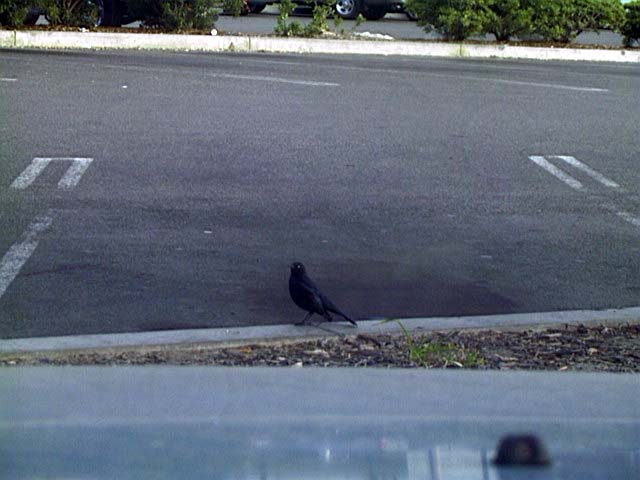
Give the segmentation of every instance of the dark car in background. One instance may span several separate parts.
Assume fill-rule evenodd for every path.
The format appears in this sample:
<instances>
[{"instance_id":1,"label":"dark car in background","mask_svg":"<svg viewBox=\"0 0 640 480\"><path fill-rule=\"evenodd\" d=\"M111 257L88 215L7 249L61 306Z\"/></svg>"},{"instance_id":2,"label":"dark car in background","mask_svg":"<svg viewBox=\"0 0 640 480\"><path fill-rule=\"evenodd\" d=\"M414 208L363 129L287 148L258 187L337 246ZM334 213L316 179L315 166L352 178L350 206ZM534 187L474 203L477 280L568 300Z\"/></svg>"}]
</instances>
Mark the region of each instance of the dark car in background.
<instances>
[{"instance_id":1,"label":"dark car in background","mask_svg":"<svg viewBox=\"0 0 640 480\"><path fill-rule=\"evenodd\" d=\"M131 17L123 0L90 0L88 5L93 5L97 13L97 17L86 20L91 23L95 20L96 25L112 26L117 27L137 20ZM35 25L40 15L46 14L44 7L32 6L23 23L26 25ZM0 15L0 25L9 23Z\"/></svg>"},{"instance_id":2,"label":"dark car in background","mask_svg":"<svg viewBox=\"0 0 640 480\"><path fill-rule=\"evenodd\" d=\"M336 6L336 10L339 15L346 19L355 19L360 13L368 20L377 20L383 17L386 13L395 12L402 12L404 9L404 0L337 0Z\"/></svg>"},{"instance_id":3,"label":"dark car in background","mask_svg":"<svg viewBox=\"0 0 640 480\"><path fill-rule=\"evenodd\" d=\"M134 21L137 19L130 16L125 3L121 0L94 0L98 8L99 14L98 24L106 26L120 26Z\"/></svg>"},{"instance_id":4,"label":"dark car in background","mask_svg":"<svg viewBox=\"0 0 640 480\"><path fill-rule=\"evenodd\" d=\"M405 0L336 0L335 9L338 15L344 19L355 19L361 14L368 20L377 20L392 12L400 13L405 12L411 18L411 14L404 9ZM116 27L140 20L129 11L125 0L90 0L90 4L94 4L97 14L96 25ZM246 9L243 13L259 13L268 5L279 3L279 0L248 0ZM41 8L33 7L24 23L28 25L35 24L40 14L45 13ZM317 0L310 3L306 0L293 0L300 6L310 7L316 3L327 3L333 0ZM0 17L0 24L6 23Z\"/></svg>"},{"instance_id":5,"label":"dark car in background","mask_svg":"<svg viewBox=\"0 0 640 480\"><path fill-rule=\"evenodd\" d=\"M403 12L405 0L337 0L335 6L336 11L341 18L348 19L356 19L360 13L368 20L377 20L383 17L386 13L397 12ZM303 5L307 4L305 0L296 0L299 4ZM324 3L322 1L318 3Z\"/></svg>"},{"instance_id":6,"label":"dark car in background","mask_svg":"<svg viewBox=\"0 0 640 480\"><path fill-rule=\"evenodd\" d=\"M386 13L393 12L404 12L404 0L337 0L335 8L339 16L345 19L356 19L360 13L368 20L377 20L383 17ZM137 20L130 15L123 0L94 0L98 8L99 14L98 24L106 26L119 26ZM277 0L248 0L249 10L253 13L259 13L269 4L279 3ZM300 5L309 5L306 0L295 0ZM320 0L319 3L323 3L326 0Z\"/></svg>"},{"instance_id":7,"label":"dark car in background","mask_svg":"<svg viewBox=\"0 0 640 480\"><path fill-rule=\"evenodd\" d=\"M377 20L383 17L387 13L395 12L400 13L405 12L404 8L405 0L336 0L335 8L338 15L344 19L355 19L361 14L368 20ZM266 5L279 3L279 0L249 0L250 10L253 13L258 13L264 9ZM317 0L310 3L305 0L294 0L299 6L309 6L318 3L328 3L329 0Z\"/></svg>"}]
</instances>

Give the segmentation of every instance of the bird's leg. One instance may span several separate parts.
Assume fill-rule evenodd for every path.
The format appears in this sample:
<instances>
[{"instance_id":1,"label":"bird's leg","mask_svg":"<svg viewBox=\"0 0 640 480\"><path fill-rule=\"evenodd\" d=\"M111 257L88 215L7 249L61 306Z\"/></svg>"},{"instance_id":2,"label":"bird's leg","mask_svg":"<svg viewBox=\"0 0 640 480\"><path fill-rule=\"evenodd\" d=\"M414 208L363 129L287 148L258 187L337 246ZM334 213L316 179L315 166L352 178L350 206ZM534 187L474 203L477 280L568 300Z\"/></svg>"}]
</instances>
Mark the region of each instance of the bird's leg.
<instances>
[{"instance_id":1,"label":"bird's leg","mask_svg":"<svg viewBox=\"0 0 640 480\"><path fill-rule=\"evenodd\" d=\"M308 319L312 316L314 312L309 312L302 321L294 324L294 325L299 326L305 325Z\"/></svg>"}]
</instances>

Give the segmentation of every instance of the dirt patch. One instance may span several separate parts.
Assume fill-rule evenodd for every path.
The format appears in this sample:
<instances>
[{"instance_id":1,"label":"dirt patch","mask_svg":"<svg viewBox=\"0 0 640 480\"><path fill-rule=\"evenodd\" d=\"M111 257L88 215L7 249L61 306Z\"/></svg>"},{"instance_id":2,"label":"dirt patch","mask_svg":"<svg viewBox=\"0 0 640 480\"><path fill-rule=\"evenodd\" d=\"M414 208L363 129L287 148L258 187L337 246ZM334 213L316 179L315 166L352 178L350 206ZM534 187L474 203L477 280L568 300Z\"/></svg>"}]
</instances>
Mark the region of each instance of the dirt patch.
<instances>
[{"instance_id":1,"label":"dirt patch","mask_svg":"<svg viewBox=\"0 0 640 480\"><path fill-rule=\"evenodd\" d=\"M133 365L156 364L189 365L258 366L304 366L337 367L464 368L512 370L556 370L626 372L640 372L640 323L634 324L589 326L567 325L552 328L507 330L462 330L415 335L410 338L404 335L354 335L299 341L283 341L259 343L231 347L218 344L198 344L166 346L0 355L0 366L37 365Z\"/></svg>"}]
</instances>

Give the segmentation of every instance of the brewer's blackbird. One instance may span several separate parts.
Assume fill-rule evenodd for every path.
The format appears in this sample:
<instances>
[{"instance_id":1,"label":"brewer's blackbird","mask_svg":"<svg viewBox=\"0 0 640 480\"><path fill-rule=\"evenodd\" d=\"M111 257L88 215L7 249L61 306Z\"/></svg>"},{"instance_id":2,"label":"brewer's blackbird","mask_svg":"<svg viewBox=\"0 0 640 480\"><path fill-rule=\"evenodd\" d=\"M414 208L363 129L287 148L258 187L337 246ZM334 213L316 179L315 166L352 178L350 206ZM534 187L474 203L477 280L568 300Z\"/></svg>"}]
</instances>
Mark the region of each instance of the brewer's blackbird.
<instances>
[{"instance_id":1,"label":"brewer's blackbird","mask_svg":"<svg viewBox=\"0 0 640 480\"><path fill-rule=\"evenodd\" d=\"M312 280L307 276L305 267L301 262L296 262L291 265L291 272L289 280L289 291L292 299L297 306L309 313L299 324L303 324L315 313L323 316L330 323L333 319L329 312L331 312L341 316L353 325L357 327L357 325L354 321L341 311L323 294Z\"/></svg>"}]
</instances>

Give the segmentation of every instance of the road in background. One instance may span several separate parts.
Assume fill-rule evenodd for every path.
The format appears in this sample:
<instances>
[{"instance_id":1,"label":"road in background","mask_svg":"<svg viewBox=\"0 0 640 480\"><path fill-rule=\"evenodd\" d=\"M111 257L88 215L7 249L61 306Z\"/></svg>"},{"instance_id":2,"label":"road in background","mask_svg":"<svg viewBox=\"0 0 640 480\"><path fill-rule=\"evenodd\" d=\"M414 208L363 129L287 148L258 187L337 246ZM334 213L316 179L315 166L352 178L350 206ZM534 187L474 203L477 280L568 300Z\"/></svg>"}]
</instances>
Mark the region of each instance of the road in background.
<instances>
[{"instance_id":1,"label":"road in background","mask_svg":"<svg viewBox=\"0 0 640 480\"><path fill-rule=\"evenodd\" d=\"M354 20L343 20L339 28L335 27L333 21L329 21L329 26L335 30L343 29L347 32L367 32L391 36L396 39L412 39L433 40L443 38L438 33L432 32L426 33L423 27L418 26L416 22L411 20L403 13L388 13L379 21L366 21L358 26ZM279 8L275 5L269 5L260 13L236 17L229 15L221 15L216 22L216 29L222 34L248 34L273 35L279 14ZM595 31L582 32L573 43L585 45L622 46L622 36L614 31ZM312 18L312 9L299 7L290 17L290 21L296 21L304 25L310 23ZM473 37L474 40L480 40L495 41L495 36L487 35L483 37ZM142 22L137 21L124 26L131 28L138 28ZM44 16L40 16L37 25L47 25L48 23Z\"/></svg>"},{"instance_id":2,"label":"road in background","mask_svg":"<svg viewBox=\"0 0 640 480\"><path fill-rule=\"evenodd\" d=\"M411 20L403 13L388 13L379 21L366 21L357 27L354 20L344 20L339 28L347 31L379 33L385 35L389 35L397 39L441 39L442 36L434 32L426 33L423 27L418 26L416 22ZM216 24L216 28L223 33L238 34L260 34L264 35L273 34L279 12L277 5L266 6L264 11L258 14L251 14L241 17L235 17L222 14ZM602 31L598 32L584 32L578 36L574 42L576 44L588 44L614 46L622 46L622 35L609 31ZM298 8L289 21L298 21L304 25L311 21L311 9ZM484 37L472 37L476 39L495 40L495 36L488 35ZM332 20L328 24L335 29ZM131 26L139 26L138 21Z\"/></svg>"},{"instance_id":3,"label":"road in background","mask_svg":"<svg viewBox=\"0 0 640 480\"><path fill-rule=\"evenodd\" d=\"M290 301L287 290L288 266L293 259L305 262L309 271L339 306L356 318L482 314L628 307L640 304L640 171L637 167L640 69L625 65L360 57L108 52L101 53L1 51L0 56L0 138L0 288L0 338L183 328L291 323L305 316Z\"/></svg>"}]
</instances>

